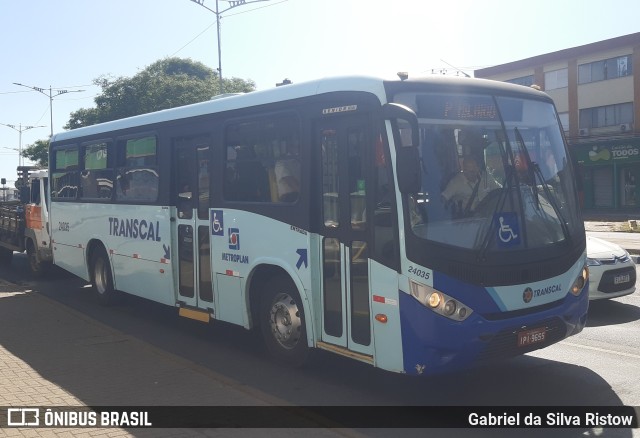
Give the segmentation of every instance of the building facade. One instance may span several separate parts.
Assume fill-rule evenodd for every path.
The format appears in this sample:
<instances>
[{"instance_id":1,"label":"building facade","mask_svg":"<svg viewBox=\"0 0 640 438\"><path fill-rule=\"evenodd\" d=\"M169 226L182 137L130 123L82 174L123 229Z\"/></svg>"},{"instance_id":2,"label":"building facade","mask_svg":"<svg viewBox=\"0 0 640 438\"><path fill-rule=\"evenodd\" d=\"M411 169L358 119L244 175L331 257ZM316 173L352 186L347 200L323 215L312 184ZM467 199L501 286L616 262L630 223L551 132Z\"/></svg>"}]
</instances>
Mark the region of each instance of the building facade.
<instances>
[{"instance_id":1,"label":"building facade","mask_svg":"<svg viewBox=\"0 0 640 438\"><path fill-rule=\"evenodd\" d=\"M640 32L624 36L533 57L475 71L475 77L511 82L527 86L536 85L553 98L564 129L572 159L577 169L577 182L583 208L587 211L640 213Z\"/></svg>"}]
</instances>

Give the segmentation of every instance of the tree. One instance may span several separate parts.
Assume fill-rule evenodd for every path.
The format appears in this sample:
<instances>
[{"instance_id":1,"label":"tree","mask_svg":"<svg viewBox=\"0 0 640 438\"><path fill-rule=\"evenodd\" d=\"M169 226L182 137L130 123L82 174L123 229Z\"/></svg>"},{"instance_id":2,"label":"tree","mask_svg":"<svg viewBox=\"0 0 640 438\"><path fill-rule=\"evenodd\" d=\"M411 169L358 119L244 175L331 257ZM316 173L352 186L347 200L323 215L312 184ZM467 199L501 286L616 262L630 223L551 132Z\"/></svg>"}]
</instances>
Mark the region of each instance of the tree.
<instances>
[{"instance_id":1,"label":"tree","mask_svg":"<svg viewBox=\"0 0 640 438\"><path fill-rule=\"evenodd\" d=\"M119 77L114 79L104 76L94 79L94 83L102 88L102 93L95 98L96 108L83 108L72 113L65 129L72 129L151 112L209 100L220 92L219 87L218 73L201 63L189 59L167 58L155 62L132 77ZM255 90L255 82L237 78L223 79L223 93L248 92Z\"/></svg>"},{"instance_id":2,"label":"tree","mask_svg":"<svg viewBox=\"0 0 640 438\"><path fill-rule=\"evenodd\" d=\"M38 140L31 145L26 146L22 151L22 156L28 159L33 162L35 162L38 167L45 168L48 166L48 156L49 140L48 139L44 140Z\"/></svg>"}]
</instances>

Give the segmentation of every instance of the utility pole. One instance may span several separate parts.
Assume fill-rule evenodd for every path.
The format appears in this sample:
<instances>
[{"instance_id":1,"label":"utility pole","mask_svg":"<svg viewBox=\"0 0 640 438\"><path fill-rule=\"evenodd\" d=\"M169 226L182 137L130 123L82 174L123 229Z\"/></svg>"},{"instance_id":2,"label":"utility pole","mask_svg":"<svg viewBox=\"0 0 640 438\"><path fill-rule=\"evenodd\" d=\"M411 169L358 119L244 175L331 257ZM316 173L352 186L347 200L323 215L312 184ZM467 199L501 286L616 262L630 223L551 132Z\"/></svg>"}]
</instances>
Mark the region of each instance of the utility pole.
<instances>
[{"instance_id":1,"label":"utility pole","mask_svg":"<svg viewBox=\"0 0 640 438\"><path fill-rule=\"evenodd\" d=\"M193 2L203 7L216 15L217 35L218 65L219 81L219 86L220 94L223 94L222 66L221 53L221 35L220 22L222 14L234 8L253 3L268 1L270 0L222 0L228 2L229 6L225 9L219 11L219 0L215 0L215 10L214 10L204 5L205 0L190 0Z\"/></svg>"},{"instance_id":2,"label":"utility pole","mask_svg":"<svg viewBox=\"0 0 640 438\"><path fill-rule=\"evenodd\" d=\"M48 97L50 102L50 127L51 125L50 137L54 136L53 135L53 99L58 96L64 94L75 92L82 92L86 90L78 90L54 89L50 86L47 94L46 89L34 86L25 85L20 83L13 83L13 84L24 87L29 88L38 92Z\"/></svg>"},{"instance_id":3,"label":"utility pole","mask_svg":"<svg viewBox=\"0 0 640 438\"><path fill-rule=\"evenodd\" d=\"M11 128L19 133L19 148L18 146L19 161L18 165L19 167L23 165L22 148L22 132L29 130L34 128L45 127L44 125L32 126L27 126L23 127L20 123L17 128L14 124L8 124L0 123L2 125Z\"/></svg>"}]
</instances>

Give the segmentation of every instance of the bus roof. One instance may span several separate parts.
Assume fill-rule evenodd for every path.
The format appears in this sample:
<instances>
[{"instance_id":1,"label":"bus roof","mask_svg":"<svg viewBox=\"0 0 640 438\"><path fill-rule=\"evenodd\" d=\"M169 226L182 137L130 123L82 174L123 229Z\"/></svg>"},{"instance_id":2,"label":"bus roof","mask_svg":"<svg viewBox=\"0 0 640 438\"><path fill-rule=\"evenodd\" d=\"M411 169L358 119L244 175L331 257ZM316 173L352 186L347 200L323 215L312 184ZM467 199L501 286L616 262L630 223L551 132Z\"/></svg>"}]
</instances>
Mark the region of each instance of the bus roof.
<instances>
[{"instance_id":1,"label":"bus roof","mask_svg":"<svg viewBox=\"0 0 640 438\"><path fill-rule=\"evenodd\" d=\"M265 90L228 96L214 97L208 101L135 116L57 133L51 138L51 143L69 140L80 137L91 136L118 130L215 113L295 99L310 96L334 92L349 91L368 92L375 95L382 103L386 103L385 84L392 89L409 88L413 85L422 87L427 86L441 87L459 90L464 87L466 91L471 91L467 87L479 91L498 90L522 93L535 93L538 97L545 94L526 87L483 79L437 76L401 81L397 79L391 80L367 76L344 76L291 84Z\"/></svg>"}]
</instances>

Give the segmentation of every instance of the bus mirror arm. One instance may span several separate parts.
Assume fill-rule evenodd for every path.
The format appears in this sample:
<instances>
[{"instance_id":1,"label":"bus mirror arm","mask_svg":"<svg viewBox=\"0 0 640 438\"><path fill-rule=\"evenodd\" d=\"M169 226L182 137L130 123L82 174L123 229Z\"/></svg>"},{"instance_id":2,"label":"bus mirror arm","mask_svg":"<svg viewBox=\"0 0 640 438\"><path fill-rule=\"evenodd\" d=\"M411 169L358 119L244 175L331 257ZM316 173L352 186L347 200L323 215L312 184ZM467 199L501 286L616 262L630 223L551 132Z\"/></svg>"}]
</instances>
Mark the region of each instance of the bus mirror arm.
<instances>
[{"instance_id":1,"label":"bus mirror arm","mask_svg":"<svg viewBox=\"0 0 640 438\"><path fill-rule=\"evenodd\" d=\"M414 111L407 106L395 103L388 103L383 106L383 114L385 119L394 120L404 120L411 126L411 145L399 144L396 145L396 164L399 190L403 193L416 193L420 191L421 187L421 163L419 151L419 131L418 118Z\"/></svg>"},{"instance_id":2,"label":"bus mirror arm","mask_svg":"<svg viewBox=\"0 0 640 438\"><path fill-rule=\"evenodd\" d=\"M398 182L398 186L401 193L415 194L421 190L421 172L419 151L417 147L401 147L396 152L396 165Z\"/></svg>"},{"instance_id":3,"label":"bus mirror arm","mask_svg":"<svg viewBox=\"0 0 640 438\"><path fill-rule=\"evenodd\" d=\"M417 147L419 144L419 129L417 116L413 110L404 105L396 103L387 103L382 106L384 119L395 120L399 119L404 120L411 126L411 144L402 146L409 147Z\"/></svg>"}]
</instances>

